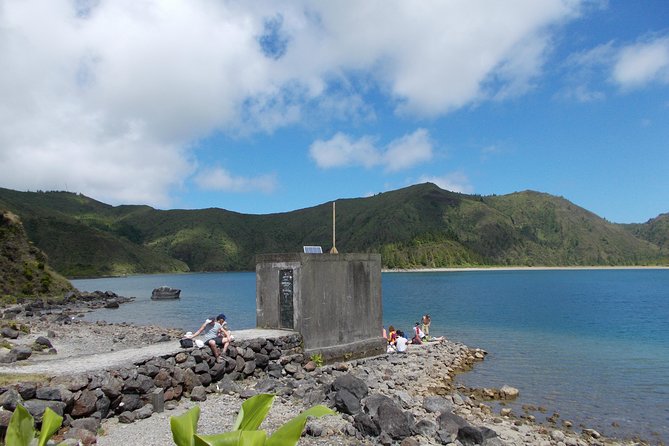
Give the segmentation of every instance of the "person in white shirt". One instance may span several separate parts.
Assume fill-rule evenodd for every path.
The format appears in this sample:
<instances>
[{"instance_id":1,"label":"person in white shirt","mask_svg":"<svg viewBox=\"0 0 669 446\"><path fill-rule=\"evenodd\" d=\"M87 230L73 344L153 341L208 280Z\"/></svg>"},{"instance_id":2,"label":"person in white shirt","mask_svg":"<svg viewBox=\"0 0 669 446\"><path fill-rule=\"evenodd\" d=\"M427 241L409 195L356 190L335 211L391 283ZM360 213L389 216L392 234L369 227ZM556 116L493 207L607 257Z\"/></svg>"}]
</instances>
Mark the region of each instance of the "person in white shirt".
<instances>
[{"instance_id":1,"label":"person in white shirt","mask_svg":"<svg viewBox=\"0 0 669 446\"><path fill-rule=\"evenodd\" d=\"M412 343L415 344L422 344L422 342L425 337L425 335L421 329L420 324L416 321L413 331L414 329L414 335L412 339Z\"/></svg>"},{"instance_id":2,"label":"person in white shirt","mask_svg":"<svg viewBox=\"0 0 669 446\"><path fill-rule=\"evenodd\" d=\"M222 361L221 353L218 347L219 342L224 346L224 354L227 350L229 343L229 332L224 327L226 318L224 314L222 313L215 318L207 319L197 331L189 336L193 338L204 332L202 336L202 341L211 348L217 363ZM224 337L220 336L223 332Z\"/></svg>"},{"instance_id":3,"label":"person in white shirt","mask_svg":"<svg viewBox=\"0 0 669 446\"><path fill-rule=\"evenodd\" d=\"M402 331L398 331L397 334L396 345L397 351L398 353L402 353L406 352L408 340L407 339Z\"/></svg>"}]
</instances>

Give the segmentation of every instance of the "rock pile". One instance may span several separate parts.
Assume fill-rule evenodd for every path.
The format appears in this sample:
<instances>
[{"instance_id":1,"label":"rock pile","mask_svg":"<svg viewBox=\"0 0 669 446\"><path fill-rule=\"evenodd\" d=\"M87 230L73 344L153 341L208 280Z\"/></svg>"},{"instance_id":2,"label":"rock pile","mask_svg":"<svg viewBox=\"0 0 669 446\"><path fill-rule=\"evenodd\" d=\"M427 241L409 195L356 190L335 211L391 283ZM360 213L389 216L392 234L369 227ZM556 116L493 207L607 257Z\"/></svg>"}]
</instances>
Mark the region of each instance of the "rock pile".
<instances>
[{"instance_id":1,"label":"rock pile","mask_svg":"<svg viewBox=\"0 0 669 446\"><path fill-rule=\"evenodd\" d=\"M90 311L101 308L117 308L121 304L134 301L134 297L128 297L120 296L110 291L81 292L75 291L69 291L62 299L50 298L41 299L25 298L21 302L1 310L2 319L9 320L16 319L19 315L28 318L51 314L63 316L63 323L77 313Z\"/></svg>"}]
</instances>

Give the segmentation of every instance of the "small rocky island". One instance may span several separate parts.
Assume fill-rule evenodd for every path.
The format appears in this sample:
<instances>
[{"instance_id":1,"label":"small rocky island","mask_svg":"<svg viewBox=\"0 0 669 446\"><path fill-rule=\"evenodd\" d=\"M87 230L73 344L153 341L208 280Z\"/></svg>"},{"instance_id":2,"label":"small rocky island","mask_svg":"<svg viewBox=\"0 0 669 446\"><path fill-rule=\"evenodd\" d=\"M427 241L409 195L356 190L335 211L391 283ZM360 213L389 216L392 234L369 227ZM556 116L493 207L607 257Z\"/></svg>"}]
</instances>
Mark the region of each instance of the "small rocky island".
<instances>
[{"instance_id":1,"label":"small rocky island","mask_svg":"<svg viewBox=\"0 0 669 446\"><path fill-rule=\"evenodd\" d=\"M173 288L166 286L160 286L162 287L155 288L152 292L151 300L164 300L179 299L181 290L179 289Z\"/></svg>"}]
</instances>

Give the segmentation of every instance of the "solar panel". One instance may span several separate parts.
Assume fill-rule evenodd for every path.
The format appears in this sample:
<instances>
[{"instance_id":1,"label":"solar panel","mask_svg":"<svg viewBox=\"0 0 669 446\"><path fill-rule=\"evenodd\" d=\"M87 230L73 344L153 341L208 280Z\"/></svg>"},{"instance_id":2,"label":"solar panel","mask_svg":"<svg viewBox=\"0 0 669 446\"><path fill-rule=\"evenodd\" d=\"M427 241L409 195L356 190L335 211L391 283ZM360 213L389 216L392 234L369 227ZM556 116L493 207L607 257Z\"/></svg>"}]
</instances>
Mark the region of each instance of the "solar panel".
<instances>
[{"instance_id":1,"label":"solar panel","mask_svg":"<svg viewBox=\"0 0 669 446\"><path fill-rule=\"evenodd\" d=\"M303 246L304 253L309 254L321 254L323 253L322 248L321 246Z\"/></svg>"}]
</instances>

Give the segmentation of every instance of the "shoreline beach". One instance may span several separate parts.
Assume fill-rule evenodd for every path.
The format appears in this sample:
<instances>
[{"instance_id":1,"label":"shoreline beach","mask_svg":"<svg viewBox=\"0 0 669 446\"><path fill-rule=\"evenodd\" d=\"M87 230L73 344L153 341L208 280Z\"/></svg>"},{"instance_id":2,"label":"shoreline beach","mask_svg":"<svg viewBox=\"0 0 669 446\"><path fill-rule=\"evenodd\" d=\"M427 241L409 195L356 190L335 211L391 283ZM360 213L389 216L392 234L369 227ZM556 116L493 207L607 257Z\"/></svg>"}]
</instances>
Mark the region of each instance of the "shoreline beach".
<instances>
[{"instance_id":1,"label":"shoreline beach","mask_svg":"<svg viewBox=\"0 0 669 446\"><path fill-rule=\"evenodd\" d=\"M554 270L559 271L582 270L668 270L669 266L554 266L530 266L526 267L520 266L512 266L508 267L498 266L492 266L490 267L460 267L438 268L393 269L381 269L385 273L394 273L399 272L404 273L409 272L413 273L438 272L470 272L493 271L549 271Z\"/></svg>"}]
</instances>

